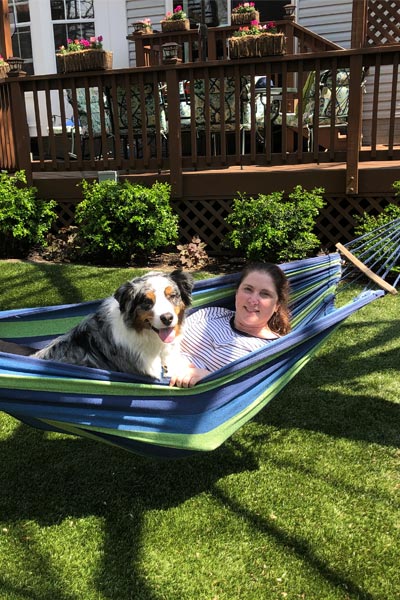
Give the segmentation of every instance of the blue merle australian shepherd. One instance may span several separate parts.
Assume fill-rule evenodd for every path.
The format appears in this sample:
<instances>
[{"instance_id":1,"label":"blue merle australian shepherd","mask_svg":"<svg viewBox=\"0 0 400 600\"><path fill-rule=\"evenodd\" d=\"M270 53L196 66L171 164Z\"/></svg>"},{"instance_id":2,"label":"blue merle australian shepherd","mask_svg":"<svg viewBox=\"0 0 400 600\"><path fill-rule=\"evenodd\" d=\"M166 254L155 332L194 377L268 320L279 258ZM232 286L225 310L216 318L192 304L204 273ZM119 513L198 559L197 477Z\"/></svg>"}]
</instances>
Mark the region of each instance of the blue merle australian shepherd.
<instances>
[{"instance_id":1,"label":"blue merle australian shepherd","mask_svg":"<svg viewBox=\"0 0 400 600\"><path fill-rule=\"evenodd\" d=\"M32 355L37 358L54 360L84 366L145 375L155 378L160 378L163 368L171 371L171 365L176 368L179 361L179 339L182 332L185 309L190 306L193 278L179 269L170 273L152 272L127 282L120 286L112 297L105 299L95 313L89 316L71 330L55 339L47 346Z\"/></svg>"}]
</instances>

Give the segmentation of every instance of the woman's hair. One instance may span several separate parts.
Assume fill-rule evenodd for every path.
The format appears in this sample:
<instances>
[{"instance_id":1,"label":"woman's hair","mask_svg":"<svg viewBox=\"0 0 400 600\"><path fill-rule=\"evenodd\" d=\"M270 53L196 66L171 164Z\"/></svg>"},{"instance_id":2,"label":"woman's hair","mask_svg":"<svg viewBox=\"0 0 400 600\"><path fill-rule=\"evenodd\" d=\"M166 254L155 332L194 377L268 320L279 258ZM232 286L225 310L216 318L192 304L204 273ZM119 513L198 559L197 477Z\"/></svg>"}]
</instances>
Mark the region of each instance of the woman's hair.
<instances>
[{"instance_id":1,"label":"woman's hair","mask_svg":"<svg viewBox=\"0 0 400 600\"><path fill-rule=\"evenodd\" d=\"M271 263L255 262L247 265L243 268L237 287L239 287L245 278L251 273L256 272L267 273L272 279L274 283L278 297L279 307L269 320L268 325L271 331L280 335L288 334L291 328L290 321L290 312L288 307L289 297L289 282L285 274L278 265Z\"/></svg>"}]
</instances>

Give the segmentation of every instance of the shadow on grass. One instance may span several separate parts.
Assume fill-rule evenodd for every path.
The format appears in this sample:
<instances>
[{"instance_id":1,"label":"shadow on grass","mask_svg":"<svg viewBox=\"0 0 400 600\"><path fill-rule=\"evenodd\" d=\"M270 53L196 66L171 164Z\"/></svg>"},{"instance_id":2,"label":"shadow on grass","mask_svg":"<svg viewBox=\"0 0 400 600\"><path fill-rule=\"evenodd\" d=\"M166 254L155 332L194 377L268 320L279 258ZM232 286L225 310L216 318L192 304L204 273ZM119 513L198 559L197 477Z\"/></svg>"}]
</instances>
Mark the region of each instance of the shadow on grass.
<instances>
[{"instance_id":1,"label":"shadow on grass","mask_svg":"<svg viewBox=\"0 0 400 600\"><path fill-rule=\"evenodd\" d=\"M100 518L103 538L99 535L100 553L104 558L97 574L98 597L122 600L151 600L156 598L137 566L140 562L140 553L144 513L150 510L164 510L180 505L190 498L204 492L211 493L217 480L230 474L258 469L256 457L249 451L229 444L212 453L174 461L156 461L133 455L125 451L74 437L58 438L21 424L0 445L0 512L2 521L8 525L8 535L13 537L13 546L18 549L18 557L23 553L24 573L40 573L40 580L47 583L41 587L40 596L35 596L34 585L28 590L23 586L8 590L8 597L27 597L40 600L71 600L77 596L68 592L53 567L51 557L47 557L48 547L44 553L35 527L29 532L32 523L44 528L91 517ZM0 576L0 589L5 592L10 581Z\"/></svg>"},{"instance_id":2,"label":"shadow on grass","mask_svg":"<svg viewBox=\"0 0 400 600\"><path fill-rule=\"evenodd\" d=\"M400 447L400 406L379 396L379 380L378 373L385 373L385 380L392 380L394 385L398 385L399 361L399 347L388 348L387 344L400 339L400 321L384 322L384 329L379 332L373 340L362 340L362 328L370 327L370 324L343 324L337 334L344 340L358 340L356 346L336 345L334 350L323 350L306 366L257 418L261 423L287 428L293 427L322 432L334 437L340 437L396 447ZM378 377L375 388L369 393L362 378L368 380Z\"/></svg>"}]
</instances>

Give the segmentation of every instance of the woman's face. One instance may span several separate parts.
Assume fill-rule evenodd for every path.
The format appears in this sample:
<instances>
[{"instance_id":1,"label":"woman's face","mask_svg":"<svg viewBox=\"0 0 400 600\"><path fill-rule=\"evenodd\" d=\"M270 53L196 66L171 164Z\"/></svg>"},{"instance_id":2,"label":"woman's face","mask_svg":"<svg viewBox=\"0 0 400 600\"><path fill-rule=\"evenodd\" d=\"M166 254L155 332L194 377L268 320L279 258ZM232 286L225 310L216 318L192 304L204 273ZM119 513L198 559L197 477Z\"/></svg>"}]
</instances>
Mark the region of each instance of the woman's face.
<instances>
[{"instance_id":1,"label":"woman's face","mask_svg":"<svg viewBox=\"0 0 400 600\"><path fill-rule=\"evenodd\" d=\"M238 288L236 293L235 304L236 308L235 321L235 325L239 329L255 335L260 331L267 326L268 321L279 306L277 291L273 279L268 273L257 271L253 271L247 275Z\"/></svg>"}]
</instances>

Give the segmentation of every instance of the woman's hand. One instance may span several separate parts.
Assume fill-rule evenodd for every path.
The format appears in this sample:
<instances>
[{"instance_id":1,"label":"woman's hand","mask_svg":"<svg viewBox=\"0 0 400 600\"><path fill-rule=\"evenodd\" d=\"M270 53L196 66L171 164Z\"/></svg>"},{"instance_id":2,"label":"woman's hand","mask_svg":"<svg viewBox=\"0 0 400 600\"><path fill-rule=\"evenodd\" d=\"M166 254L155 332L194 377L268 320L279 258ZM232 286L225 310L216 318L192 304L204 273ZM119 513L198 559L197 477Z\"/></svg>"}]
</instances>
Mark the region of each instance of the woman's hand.
<instances>
[{"instance_id":1,"label":"woman's hand","mask_svg":"<svg viewBox=\"0 0 400 600\"><path fill-rule=\"evenodd\" d=\"M171 377L169 386L186 387L193 387L197 383L203 378L211 373L206 369L198 368L191 364L179 373L180 374L174 373Z\"/></svg>"}]
</instances>

